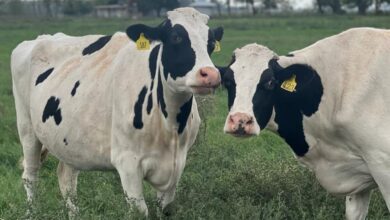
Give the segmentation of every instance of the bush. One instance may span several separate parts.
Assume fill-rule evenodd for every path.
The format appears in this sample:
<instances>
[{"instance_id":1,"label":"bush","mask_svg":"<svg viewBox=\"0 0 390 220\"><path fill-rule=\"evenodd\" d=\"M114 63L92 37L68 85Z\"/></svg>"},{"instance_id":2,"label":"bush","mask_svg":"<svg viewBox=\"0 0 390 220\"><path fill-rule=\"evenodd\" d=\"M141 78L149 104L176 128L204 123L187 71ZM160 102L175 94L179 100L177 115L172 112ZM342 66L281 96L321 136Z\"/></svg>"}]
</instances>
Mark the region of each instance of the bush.
<instances>
[{"instance_id":1,"label":"bush","mask_svg":"<svg viewBox=\"0 0 390 220\"><path fill-rule=\"evenodd\" d=\"M83 15L92 12L93 8L93 7L92 3L79 0L73 1L74 0L69 0L65 2L63 6L63 13L66 15Z\"/></svg>"}]
</instances>

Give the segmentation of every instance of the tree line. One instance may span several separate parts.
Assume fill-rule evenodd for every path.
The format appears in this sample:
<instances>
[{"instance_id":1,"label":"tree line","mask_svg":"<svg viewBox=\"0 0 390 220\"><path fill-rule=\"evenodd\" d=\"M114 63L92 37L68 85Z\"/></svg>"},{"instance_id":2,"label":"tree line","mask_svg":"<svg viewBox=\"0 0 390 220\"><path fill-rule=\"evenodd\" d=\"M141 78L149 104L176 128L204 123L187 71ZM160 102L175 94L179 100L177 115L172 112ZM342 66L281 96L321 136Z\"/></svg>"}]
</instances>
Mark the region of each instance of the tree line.
<instances>
[{"instance_id":1,"label":"tree line","mask_svg":"<svg viewBox=\"0 0 390 220\"><path fill-rule=\"evenodd\" d=\"M22 14L26 4L29 4L30 8L32 8L33 14L38 15L44 14L49 17L56 17L60 13L67 15L79 15L90 14L96 5L126 4L130 7L136 7L138 11L144 15L153 13L160 17L163 10L170 10L180 6L180 3L185 2L191 2L194 0L39 0L33 1L11 0L0 0L0 14ZM356 7L359 14L366 14L369 7L374 5L375 13L381 13L380 9L382 4L386 2L390 4L390 0L312 0L315 1L317 12L321 14L327 13L342 14L346 13L343 8L351 8ZM280 9L281 7L288 8L292 5L289 0L235 0L235 2L240 2L246 5L253 15L275 9ZM231 14L233 0L209 0L217 6L218 12L221 16L221 8L224 7L227 9L227 14Z\"/></svg>"}]
</instances>

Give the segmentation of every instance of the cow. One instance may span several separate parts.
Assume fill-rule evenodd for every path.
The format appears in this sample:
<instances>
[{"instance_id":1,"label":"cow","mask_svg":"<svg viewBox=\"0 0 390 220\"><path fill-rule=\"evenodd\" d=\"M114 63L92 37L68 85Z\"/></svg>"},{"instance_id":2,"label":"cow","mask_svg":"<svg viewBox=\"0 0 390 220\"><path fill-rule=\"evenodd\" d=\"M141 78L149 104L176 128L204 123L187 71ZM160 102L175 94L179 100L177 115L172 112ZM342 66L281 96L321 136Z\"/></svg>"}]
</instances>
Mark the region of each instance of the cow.
<instances>
[{"instance_id":1,"label":"cow","mask_svg":"<svg viewBox=\"0 0 390 220\"><path fill-rule=\"evenodd\" d=\"M346 219L365 219L368 211L371 189L378 187L386 202L388 208L390 208L390 137L387 133L390 129L390 31L371 28L354 28L321 40L303 49L292 52L285 56L279 56L267 47L256 44L250 44L235 50L232 60L228 66L220 68L222 83L227 90L229 112L224 125L224 132L239 137L257 136L266 128L277 133L291 148L297 160L313 171L320 184L329 192L346 196Z\"/></svg>"},{"instance_id":2,"label":"cow","mask_svg":"<svg viewBox=\"0 0 390 220\"><path fill-rule=\"evenodd\" d=\"M191 8L180 8L167 12L167 17L158 27L152 27L142 24L135 24L128 27L126 33L118 32L110 36L94 35L75 37L60 33L53 35L43 35L34 40L21 42L12 52L11 63L13 86L17 117L17 126L24 154L24 170L22 176L29 203L33 202L34 190L40 163L40 154L43 147L60 160L57 170L60 190L64 197L71 216L77 215L77 208L72 198L76 196L77 176L81 170L116 170L120 177L123 189L129 204L147 215L148 211L143 195L143 180L147 181L156 189L158 200L163 208L173 201L176 187L185 165L187 153L194 143L200 124L200 119L194 94L210 94L220 83L220 75L210 58L215 46L223 37L223 28L210 29L207 25L209 17Z\"/></svg>"}]
</instances>

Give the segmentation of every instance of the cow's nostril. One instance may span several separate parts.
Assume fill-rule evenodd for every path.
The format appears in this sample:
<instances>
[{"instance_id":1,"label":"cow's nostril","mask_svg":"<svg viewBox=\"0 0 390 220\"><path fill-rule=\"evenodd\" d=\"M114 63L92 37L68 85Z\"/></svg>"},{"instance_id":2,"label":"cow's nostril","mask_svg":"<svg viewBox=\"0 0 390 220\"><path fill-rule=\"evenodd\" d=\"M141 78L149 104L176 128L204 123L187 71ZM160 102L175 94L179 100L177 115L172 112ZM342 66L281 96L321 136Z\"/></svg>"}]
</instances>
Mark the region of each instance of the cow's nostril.
<instances>
[{"instance_id":1,"label":"cow's nostril","mask_svg":"<svg viewBox=\"0 0 390 220\"><path fill-rule=\"evenodd\" d=\"M204 71L200 71L200 75L203 77L207 77L209 75Z\"/></svg>"},{"instance_id":2,"label":"cow's nostril","mask_svg":"<svg viewBox=\"0 0 390 220\"><path fill-rule=\"evenodd\" d=\"M254 121L253 121L252 117L250 120L248 120L246 124L248 125L252 125Z\"/></svg>"},{"instance_id":3,"label":"cow's nostril","mask_svg":"<svg viewBox=\"0 0 390 220\"><path fill-rule=\"evenodd\" d=\"M229 117L229 121L230 123L234 123L233 116L231 114Z\"/></svg>"}]
</instances>

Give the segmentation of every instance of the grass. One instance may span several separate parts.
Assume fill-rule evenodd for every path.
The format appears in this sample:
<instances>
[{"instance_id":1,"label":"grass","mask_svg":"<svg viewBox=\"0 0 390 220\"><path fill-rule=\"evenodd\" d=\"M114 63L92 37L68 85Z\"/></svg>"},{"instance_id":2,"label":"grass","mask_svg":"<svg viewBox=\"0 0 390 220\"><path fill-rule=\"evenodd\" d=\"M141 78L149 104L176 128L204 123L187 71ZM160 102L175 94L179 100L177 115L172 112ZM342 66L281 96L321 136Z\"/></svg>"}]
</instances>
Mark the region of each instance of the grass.
<instances>
[{"instance_id":1,"label":"grass","mask_svg":"<svg viewBox=\"0 0 390 220\"><path fill-rule=\"evenodd\" d=\"M203 127L195 147L189 153L186 167L177 190L176 199L171 208L172 216L164 217L155 205L155 192L145 183L145 194L149 209L151 219L344 219L344 198L330 195L317 183L313 174L296 162L290 149L280 138L269 132L265 132L257 138L237 139L223 134L222 129L227 112L225 91L219 89L214 97L202 104ZM18 161L22 154L17 134L15 112L11 87L11 77L9 65L11 51L21 41L34 38L40 34L62 32L73 35L95 34L110 34L124 29L134 21L120 20L69 19L52 21L2 18L0 22L0 219L23 219L26 210L25 193L21 181L21 171L18 167ZM380 16L359 17L355 16L316 17L268 17L229 19L213 19L209 25L215 27L221 25L225 27L225 36L222 45L222 52L213 55L213 59L217 65L227 64L234 49L253 42L263 44L281 54L304 47L320 39L337 33L351 27L364 26L390 28L390 17ZM115 172L82 172L79 178L78 193L78 202L81 219L130 219L129 214L118 176ZM34 219L67 219L66 211L59 191L56 174L57 160L51 156L41 169ZM368 219L389 219L390 215L379 192L375 191L372 197ZM147 20L143 23L154 25L161 21L155 20Z\"/></svg>"}]
</instances>

